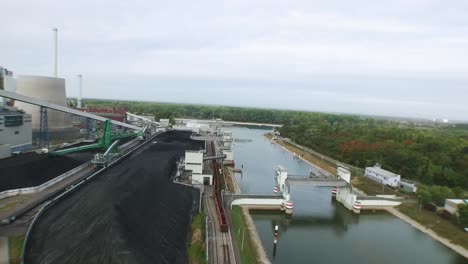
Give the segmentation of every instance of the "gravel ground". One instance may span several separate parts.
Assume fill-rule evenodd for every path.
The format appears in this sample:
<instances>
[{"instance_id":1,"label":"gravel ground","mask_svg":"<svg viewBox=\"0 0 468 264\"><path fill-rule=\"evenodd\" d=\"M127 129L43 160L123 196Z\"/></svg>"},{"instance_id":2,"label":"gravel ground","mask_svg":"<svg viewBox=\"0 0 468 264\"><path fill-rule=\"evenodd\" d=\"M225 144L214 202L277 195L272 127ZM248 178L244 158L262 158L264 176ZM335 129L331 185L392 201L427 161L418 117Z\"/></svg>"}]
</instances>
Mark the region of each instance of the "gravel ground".
<instances>
[{"instance_id":1,"label":"gravel ground","mask_svg":"<svg viewBox=\"0 0 468 264\"><path fill-rule=\"evenodd\" d=\"M156 144L150 143L134 153L124 161L113 167L76 192L46 211L35 225L25 257L26 263L187 263L187 247L191 218L198 207L198 193L191 188L173 183L169 178L175 172L176 159L182 155L186 149L199 149L202 142L194 142L189 139L189 134L180 132L170 132L159 137Z\"/></svg>"}]
</instances>

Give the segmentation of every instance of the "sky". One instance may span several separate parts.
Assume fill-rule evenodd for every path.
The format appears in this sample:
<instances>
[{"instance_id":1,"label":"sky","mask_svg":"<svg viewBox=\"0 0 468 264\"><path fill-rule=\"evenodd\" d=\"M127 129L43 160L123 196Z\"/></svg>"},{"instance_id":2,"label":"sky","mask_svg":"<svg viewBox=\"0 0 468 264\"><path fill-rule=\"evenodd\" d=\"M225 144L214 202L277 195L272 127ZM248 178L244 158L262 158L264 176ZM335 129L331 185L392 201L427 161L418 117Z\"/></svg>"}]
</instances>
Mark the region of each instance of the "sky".
<instances>
[{"instance_id":1,"label":"sky","mask_svg":"<svg viewBox=\"0 0 468 264\"><path fill-rule=\"evenodd\" d=\"M36 75L51 76L53 72L53 26L59 29L59 76L66 79L68 96L73 97L78 94L78 74L83 74L83 97L97 98L246 106L347 113L426 118L446 118L452 120L468 120L468 0L408 0L377 1L373 0L316 1L312 0L288 1L263 0L211 1L135 1L85 0L76 1L28 0L3 1L0 28L0 65L13 71L15 75Z\"/></svg>"}]
</instances>

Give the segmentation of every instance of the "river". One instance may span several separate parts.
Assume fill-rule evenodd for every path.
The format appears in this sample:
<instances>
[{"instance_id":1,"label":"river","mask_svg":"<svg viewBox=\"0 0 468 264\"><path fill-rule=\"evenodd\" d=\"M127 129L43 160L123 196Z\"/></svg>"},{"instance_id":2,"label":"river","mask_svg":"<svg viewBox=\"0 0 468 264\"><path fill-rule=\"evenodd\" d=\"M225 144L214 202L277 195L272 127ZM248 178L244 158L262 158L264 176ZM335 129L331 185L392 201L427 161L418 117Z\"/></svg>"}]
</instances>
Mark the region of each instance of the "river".
<instances>
[{"instance_id":1,"label":"river","mask_svg":"<svg viewBox=\"0 0 468 264\"><path fill-rule=\"evenodd\" d=\"M450 264L468 263L464 257L446 247L429 236L417 230L398 218L386 212L366 212L356 215L331 199L331 188L291 185L291 196L294 203L294 213L291 218L279 213L252 212L252 217L269 259L273 263L285 263L289 264L302 263L350 264L355 263L363 264L370 263L388 264L392 263L407 264L419 263ZM299 159L293 159L292 155L279 146L273 144L262 136L269 130L232 127L225 130L232 131L235 138L253 140L249 142L235 142L234 147L234 157L237 167L243 166L243 175L236 176L243 193L253 193L272 194L274 185L274 172L277 165L284 165L290 174L308 175L311 166ZM273 231L276 223L279 227L279 240L275 248L273 242Z\"/></svg>"}]
</instances>

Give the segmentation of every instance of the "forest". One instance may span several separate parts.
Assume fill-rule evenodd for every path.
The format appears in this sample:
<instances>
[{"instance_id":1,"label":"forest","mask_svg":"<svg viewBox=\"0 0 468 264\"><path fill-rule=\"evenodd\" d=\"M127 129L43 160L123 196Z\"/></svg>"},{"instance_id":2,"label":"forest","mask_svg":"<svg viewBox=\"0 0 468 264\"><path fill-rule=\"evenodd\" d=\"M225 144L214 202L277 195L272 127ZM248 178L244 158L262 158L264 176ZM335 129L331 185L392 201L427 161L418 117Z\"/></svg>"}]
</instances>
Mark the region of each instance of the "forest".
<instances>
[{"instance_id":1,"label":"forest","mask_svg":"<svg viewBox=\"0 0 468 264\"><path fill-rule=\"evenodd\" d=\"M412 122L351 115L298 111L203 105L173 104L163 103L99 100L87 100L88 106L127 106L132 113L154 115L157 121L161 118L190 118L207 119L218 118L231 121L254 122L283 124L278 130L283 137L289 138L295 142L323 153L333 158L362 168L380 163L384 169L400 174L404 179L411 179L427 185L435 185L464 188L468 188L468 125L462 124L439 125L432 123L422 125Z\"/></svg>"}]
</instances>

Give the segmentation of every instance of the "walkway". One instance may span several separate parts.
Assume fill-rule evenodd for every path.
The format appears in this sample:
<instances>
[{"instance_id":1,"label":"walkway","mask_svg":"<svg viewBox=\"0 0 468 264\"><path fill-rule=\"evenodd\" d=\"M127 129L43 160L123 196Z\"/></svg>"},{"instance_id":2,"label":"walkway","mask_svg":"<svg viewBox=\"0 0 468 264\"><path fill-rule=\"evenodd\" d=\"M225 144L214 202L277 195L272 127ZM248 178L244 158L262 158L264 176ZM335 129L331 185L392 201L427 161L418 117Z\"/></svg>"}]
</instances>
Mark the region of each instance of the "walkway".
<instances>
[{"instance_id":1,"label":"walkway","mask_svg":"<svg viewBox=\"0 0 468 264\"><path fill-rule=\"evenodd\" d=\"M9 251L8 238L6 237L0 237L0 264L9 264Z\"/></svg>"},{"instance_id":2,"label":"walkway","mask_svg":"<svg viewBox=\"0 0 468 264\"><path fill-rule=\"evenodd\" d=\"M306 183L313 186L322 187L344 187L348 185L349 184L345 181L334 176L326 177L327 176L314 177L300 176L288 175L287 179L286 180L290 183L302 183L302 184Z\"/></svg>"}]
</instances>

